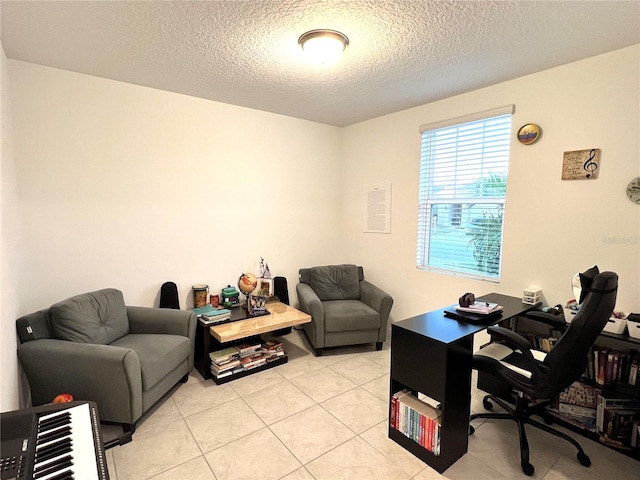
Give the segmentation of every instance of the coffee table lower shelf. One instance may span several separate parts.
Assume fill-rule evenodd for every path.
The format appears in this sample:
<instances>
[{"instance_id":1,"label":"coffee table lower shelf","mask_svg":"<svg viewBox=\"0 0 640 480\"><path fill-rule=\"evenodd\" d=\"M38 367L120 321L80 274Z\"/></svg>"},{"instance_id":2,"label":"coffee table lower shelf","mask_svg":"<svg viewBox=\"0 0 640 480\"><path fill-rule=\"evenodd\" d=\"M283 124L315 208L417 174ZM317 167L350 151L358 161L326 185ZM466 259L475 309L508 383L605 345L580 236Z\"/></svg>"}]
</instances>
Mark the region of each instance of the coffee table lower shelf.
<instances>
[{"instance_id":1,"label":"coffee table lower shelf","mask_svg":"<svg viewBox=\"0 0 640 480\"><path fill-rule=\"evenodd\" d=\"M281 365L288 363L288 357L285 353L285 355L277 358L277 359L257 367L252 368L248 370L242 371L220 378L218 378L214 375L210 373L210 377L216 385L221 385L240 378Z\"/></svg>"}]
</instances>

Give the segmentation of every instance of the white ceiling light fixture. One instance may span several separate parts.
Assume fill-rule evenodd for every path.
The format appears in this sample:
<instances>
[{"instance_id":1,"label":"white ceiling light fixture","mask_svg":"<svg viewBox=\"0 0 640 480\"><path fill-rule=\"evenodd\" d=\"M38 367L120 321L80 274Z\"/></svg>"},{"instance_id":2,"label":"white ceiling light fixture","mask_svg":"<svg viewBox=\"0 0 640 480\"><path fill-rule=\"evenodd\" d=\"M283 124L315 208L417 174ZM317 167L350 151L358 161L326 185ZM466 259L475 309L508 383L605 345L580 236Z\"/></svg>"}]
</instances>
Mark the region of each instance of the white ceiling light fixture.
<instances>
[{"instance_id":1,"label":"white ceiling light fixture","mask_svg":"<svg viewBox=\"0 0 640 480\"><path fill-rule=\"evenodd\" d=\"M315 29L307 32L300 36L298 42L302 49L314 63L325 65L330 65L335 63L339 59L349 43L348 37L340 32L334 30L322 29Z\"/></svg>"}]
</instances>

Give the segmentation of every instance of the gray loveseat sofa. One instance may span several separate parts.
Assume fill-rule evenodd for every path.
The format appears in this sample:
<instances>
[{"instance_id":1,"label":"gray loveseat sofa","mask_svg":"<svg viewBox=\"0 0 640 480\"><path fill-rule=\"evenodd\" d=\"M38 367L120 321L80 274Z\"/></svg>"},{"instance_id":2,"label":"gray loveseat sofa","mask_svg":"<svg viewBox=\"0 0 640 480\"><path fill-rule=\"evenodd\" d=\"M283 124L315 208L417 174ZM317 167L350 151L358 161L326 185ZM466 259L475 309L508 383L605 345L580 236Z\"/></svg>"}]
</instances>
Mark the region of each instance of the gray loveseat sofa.
<instances>
[{"instance_id":1,"label":"gray loveseat sofa","mask_svg":"<svg viewBox=\"0 0 640 480\"><path fill-rule=\"evenodd\" d=\"M136 421L171 388L179 381L186 381L193 365L196 315L189 311L130 306L125 306L122 292L115 289L106 289L76 296L55 304L47 309L26 315L16 321L19 342L18 356L29 383L34 407L51 402L58 393L71 393L75 400L88 400L97 402L101 421L124 424L125 431L133 433Z\"/></svg>"},{"instance_id":2,"label":"gray loveseat sofa","mask_svg":"<svg viewBox=\"0 0 640 480\"><path fill-rule=\"evenodd\" d=\"M363 267L354 265L336 265L318 266L299 269L299 282L296 287L300 310L312 316L312 321L302 325L317 355L321 355L322 348L376 342L376 347L379 351L386 338L388 321L393 302L392 297L379 288L364 279Z\"/></svg>"}]
</instances>

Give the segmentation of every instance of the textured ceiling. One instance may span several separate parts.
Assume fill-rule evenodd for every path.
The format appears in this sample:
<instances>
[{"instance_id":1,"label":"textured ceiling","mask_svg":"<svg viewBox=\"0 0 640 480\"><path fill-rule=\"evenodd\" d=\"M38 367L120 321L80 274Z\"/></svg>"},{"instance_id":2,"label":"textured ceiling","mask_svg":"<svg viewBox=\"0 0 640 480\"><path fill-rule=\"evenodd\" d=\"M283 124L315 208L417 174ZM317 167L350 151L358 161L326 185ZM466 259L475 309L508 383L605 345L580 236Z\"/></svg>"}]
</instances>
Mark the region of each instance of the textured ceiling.
<instances>
[{"instance_id":1,"label":"textured ceiling","mask_svg":"<svg viewBox=\"0 0 640 480\"><path fill-rule=\"evenodd\" d=\"M360 0L349 1L295 0L180 2L49 1L1 1L1 39L6 55L10 58L339 126L347 125L472 90L617 49L640 43L640 1L394 1ZM340 61L330 68L308 64L296 42L300 35L316 27L339 30L349 36L350 44Z\"/></svg>"}]
</instances>

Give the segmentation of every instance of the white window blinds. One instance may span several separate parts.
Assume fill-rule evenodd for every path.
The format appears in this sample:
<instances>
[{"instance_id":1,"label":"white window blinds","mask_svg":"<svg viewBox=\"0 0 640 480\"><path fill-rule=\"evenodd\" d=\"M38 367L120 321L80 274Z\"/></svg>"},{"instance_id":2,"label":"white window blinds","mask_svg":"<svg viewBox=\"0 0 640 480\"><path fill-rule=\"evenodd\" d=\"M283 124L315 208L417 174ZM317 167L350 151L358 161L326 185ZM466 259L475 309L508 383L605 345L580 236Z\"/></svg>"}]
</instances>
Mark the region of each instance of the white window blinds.
<instances>
[{"instance_id":1,"label":"white window blinds","mask_svg":"<svg viewBox=\"0 0 640 480\"><path fill-rule=\"evenodd\" d=\"M511 105L497 109L420 127L422 135L417 253L417 267L495 281L499 279L503 220L511 130L511 115L515 108Z\"/></svg>"}]
</instances>

